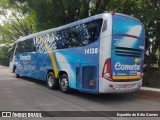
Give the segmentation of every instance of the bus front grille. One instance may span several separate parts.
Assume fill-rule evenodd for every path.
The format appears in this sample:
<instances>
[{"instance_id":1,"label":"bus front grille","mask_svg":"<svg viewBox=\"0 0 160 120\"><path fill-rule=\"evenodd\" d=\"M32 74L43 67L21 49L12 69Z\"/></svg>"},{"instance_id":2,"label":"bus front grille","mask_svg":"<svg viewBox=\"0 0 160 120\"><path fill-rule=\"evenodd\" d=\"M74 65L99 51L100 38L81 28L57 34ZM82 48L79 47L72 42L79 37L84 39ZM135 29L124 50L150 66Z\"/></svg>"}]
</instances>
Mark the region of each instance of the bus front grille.
<instances>
[{"instance_id":1,"label":"bus front grille","mask_svg":"<svg viewBox=\"0 0 160 120\"><path fill-rule=\"evenodd\" d=\"M142 52L140 49L129 48L121 47L115 47L115 53L117 56L121 56L132 57L140 57Z\"/></svg>"}]
</instances>

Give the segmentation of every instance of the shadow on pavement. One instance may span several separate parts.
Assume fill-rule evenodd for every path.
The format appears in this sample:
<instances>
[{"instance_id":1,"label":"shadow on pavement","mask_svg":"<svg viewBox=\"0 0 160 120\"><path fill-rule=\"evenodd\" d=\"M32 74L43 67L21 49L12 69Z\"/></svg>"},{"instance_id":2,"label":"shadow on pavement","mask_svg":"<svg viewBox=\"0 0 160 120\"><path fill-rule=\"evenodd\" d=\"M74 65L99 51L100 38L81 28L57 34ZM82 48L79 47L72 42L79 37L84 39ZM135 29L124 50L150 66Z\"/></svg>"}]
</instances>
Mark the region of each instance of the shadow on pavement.
<instances>
[{"instance_id":1,"label":"shadow on pavement","mask_svg":"<svg viewBox=\"0 0 160 120\"><path fill-rule=\"evenodd\" d=\"M113 102L120 102L131 101L135 101L133 100L137 98L134 97L129 95L129 93L112 93L100 94L86 93L75 90L72 90L70 94L61 93L59 89L57 90L50 90L48 91L53 92L53 96L55 91L56 91L56 95L57 93L60 97L61 95L70 97L69 96L80 98L86 99L91 101L104 103ZM23 80L35 83L36 84L40 85L44 87L46 87L46 89L48 89L45 81L38 80L26 77L21 77Z\"/></svg>"}]
</instances>

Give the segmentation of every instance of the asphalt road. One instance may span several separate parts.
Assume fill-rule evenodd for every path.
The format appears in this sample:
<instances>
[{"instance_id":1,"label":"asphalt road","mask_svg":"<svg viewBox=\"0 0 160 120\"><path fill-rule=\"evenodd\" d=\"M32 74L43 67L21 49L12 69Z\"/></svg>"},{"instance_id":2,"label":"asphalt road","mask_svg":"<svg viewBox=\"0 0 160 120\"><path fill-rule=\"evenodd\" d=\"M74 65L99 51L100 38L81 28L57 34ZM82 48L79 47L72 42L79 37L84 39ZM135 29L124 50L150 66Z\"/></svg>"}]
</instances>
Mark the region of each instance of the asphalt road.
<instances>
[{"instance_id":1,"label":"asphalt road","mask_svg":"<svg viewBox=\"0 0 160 120\"><path fill-rule=\"evenodd\" d=\"M32 79L26 78L15 78L13 73L10 73L7 67L0 66L0 111L138 111L160 111L160 103L147 100L146 100L135 98L126 94L107 94L99 95L77 92L79 91L75 91L70 94L65 94L63 93L59 90L49 90L44 82L38 81ZM128 119L126 120L134 119L136 120L138 118L124 117L126 118L114 117L116 118L110 117L89 117L85 118L79 117L78 118L72 117L54 117L50 118L49 117L45 118L41 118L41 119L52 120L65 120L63 119L72 120L76 120L74 119L81 120L111 120L124 119L122 120ZM29 120L32 118L15 118L13 119L24 120ZM158 120L160 118L153 118L151 119L157 119ZM144 118L149 120L152 118ZM6 118L2 118L4 119L6 120ZM10 118L11 120L14 118ZM2 119L1 117L0 120Z\"/></svg>"}]
</instances>

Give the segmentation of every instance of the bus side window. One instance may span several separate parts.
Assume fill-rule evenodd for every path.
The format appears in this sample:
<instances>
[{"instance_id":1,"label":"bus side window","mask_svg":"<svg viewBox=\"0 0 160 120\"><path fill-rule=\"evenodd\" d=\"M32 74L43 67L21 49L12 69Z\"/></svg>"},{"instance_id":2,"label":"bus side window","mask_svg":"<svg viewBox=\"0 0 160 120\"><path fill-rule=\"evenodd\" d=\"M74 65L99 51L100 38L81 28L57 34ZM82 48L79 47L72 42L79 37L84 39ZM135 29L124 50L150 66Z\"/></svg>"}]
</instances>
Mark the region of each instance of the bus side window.
<instances>
[{"instance_id":1,"label":"bus side window","mask_svg":"<svg viewBox=\"0 0 160 120\"><path fill-rule=\"evenodd\" d=\"M79 47L87 45L93 43L91 42L95 42L98 38L100 33L102 21L102 19L96 19L98 20L94 20L94 21L81 24L77 25L73 27L71 27L57 31L51 34L55 37L50 37L52 38L52 42L51 45L49 45L52 50L55 49L62 49L75 47Z\"/></svg>"},{"instance_id":2,"label":"bus side window","mask_svg":"<svg viewBox=\"0 0 160 120\"><path fill-rule=\"evenodd\" d=\"M37 38L34 38L34 50L36 46L36 51L41 52L45 52L46 50L45 46L42 41L41 41L39 37L35 37Z\"/></svg>"},{"instance_id":3,"label":"bus side window","mask_svg":"<svg viewBox=\"0 0 160 120\"><path fill-rule=\"evenodd\" d=\"M61 31L56 31L55 34L56 43L57 49L61 49L62 48L62 44L60 43L62 43L62 39L59 38L61 38L60 35Z\"/></svg>"},{"instance_id":4,"label":"bus side window","mask_svg":"<svg viewBox=\"0 0 160 120\"><path fill-rule=\"evenodd\" d=\"M36 46L34 44L34 39L32 38L28 40L28 49L27 47L28 51L28 52L32 52L36 51Z\"/></svg>"},{"instance_id":5,"label":"bus side window","mask_svg":"<svg viewBox=\"0 0 160 120\"><path fill-rule=\"evenodd\" d=\"M29 46L30 46L29 43L30 42L29 39L24 41L23 40L23 44L24 52L30 52L30 50L31 50Z\"/></svg>"},{"instance_id":6,"label":"bus side window","mask_svg":"<svg viewBox=\"0 0 160 120\"><path fill-rule=\"evenodd\" d=\"M68 28L67 33L68 31L67 40L66 42L69 44L65 46L69 47L76 47L81 43L78 42L79 38L78 40L79 36L78 31L75 27L71 28Z\"/></svg>"},{"instance_id":7,"label":"bus side window","mask_svg":"<svg viewBox=\"0 0 160 120\"><path fill-rule=\"evenodd\" d=\"M21 42L18 42L17 45L15 53L15 55L19 53L22 53L23 51Z\"/></svg>"},{"instance_id":8,"label":"bus side window","mask_svg":"<svg viewBox=\"0 0 160 120\"><path fill-rule=\"evenodd\" d=\"M58 40L57 35L56 37L54 33L53 35L53 39L52 46L52 50L53 50L58 48L58 44L57 46L58 43Z\"/></svg>"},{"instance_id":9,"label":"bus side window","mask_svg":"<svg viewBox=\"0 0 160 120\"><path fill-rule=\"evenodd\" d=\"M84 24L80 26L79 31L81 34L82 41L81 42L81 46L84 46L92 43L96 41L98 38L100 34L101 27L102 21L102 19L99 19L91 22L85 23Z\"/></svg>"},{"instance_id":10,"label":"bus side window","mask_svg":"<svg viewBox=\"0 0 160 120\"><path fill-rule=\"evenodd\" d=\"M11 62L13 55L13 50L14 52L13 48L13 47L9 49L8 52L9 59Z\"/></svg>"},{"instance_id":11,"label":"bus side window","mask_svg":"<svg viewBox=\"0 0 160 120\"><path fill-rule=\"evenodd\" d=\"M10 59L10 61L13 57L14 53L16 45L16 44L15 42L13 46L10 50L9 48L9 52L8 50Z\"/></svg>"},{"instance_id":12,"label":"bus side window","mask_svg":"<svg viewBox=\"0 0 160 120\"><path fill-rule=\"evenodd\" d=\"M33 52L37 51L36 46L36 38L33 38L32 41L32 52Z\"/></svg>"},{"instance_id":13,"label":"bus side window","mask_svg":"<svg viewBox=\"0 0 160 120\"><path fill-rule=\"evenodd\" d=\"M101 27L102 21L102 19L100 19L98 20L92 21L91 23L87 25L88 27L88 31L90 35L90 38L87 40L89 40L89 44L96 41L98 38L100 34Z\"/></svg>"}]
</instances>

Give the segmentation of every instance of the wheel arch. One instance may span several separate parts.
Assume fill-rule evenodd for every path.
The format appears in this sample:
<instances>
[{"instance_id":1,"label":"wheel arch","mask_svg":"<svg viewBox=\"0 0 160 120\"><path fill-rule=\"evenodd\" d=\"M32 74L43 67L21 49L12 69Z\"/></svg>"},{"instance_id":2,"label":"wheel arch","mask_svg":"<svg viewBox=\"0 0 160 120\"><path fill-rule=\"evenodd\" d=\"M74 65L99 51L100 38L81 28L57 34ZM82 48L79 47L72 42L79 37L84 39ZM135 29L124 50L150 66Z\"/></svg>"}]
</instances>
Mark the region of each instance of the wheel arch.
<instances>
[{"instance_id":1,"label":"wheel arch","mask_svg":"<svg viewBox=\"0 0 160 120\"><path fill-rule=\"evenodd\" d=\"M66 76L69 77L67 72L63 70L61 70L60 72L59 70L58 77L59 78L63 75L64 74L68 75ZM59 83L60 83L60 79L59 79Z\"/></svg>"}]
</instances>

